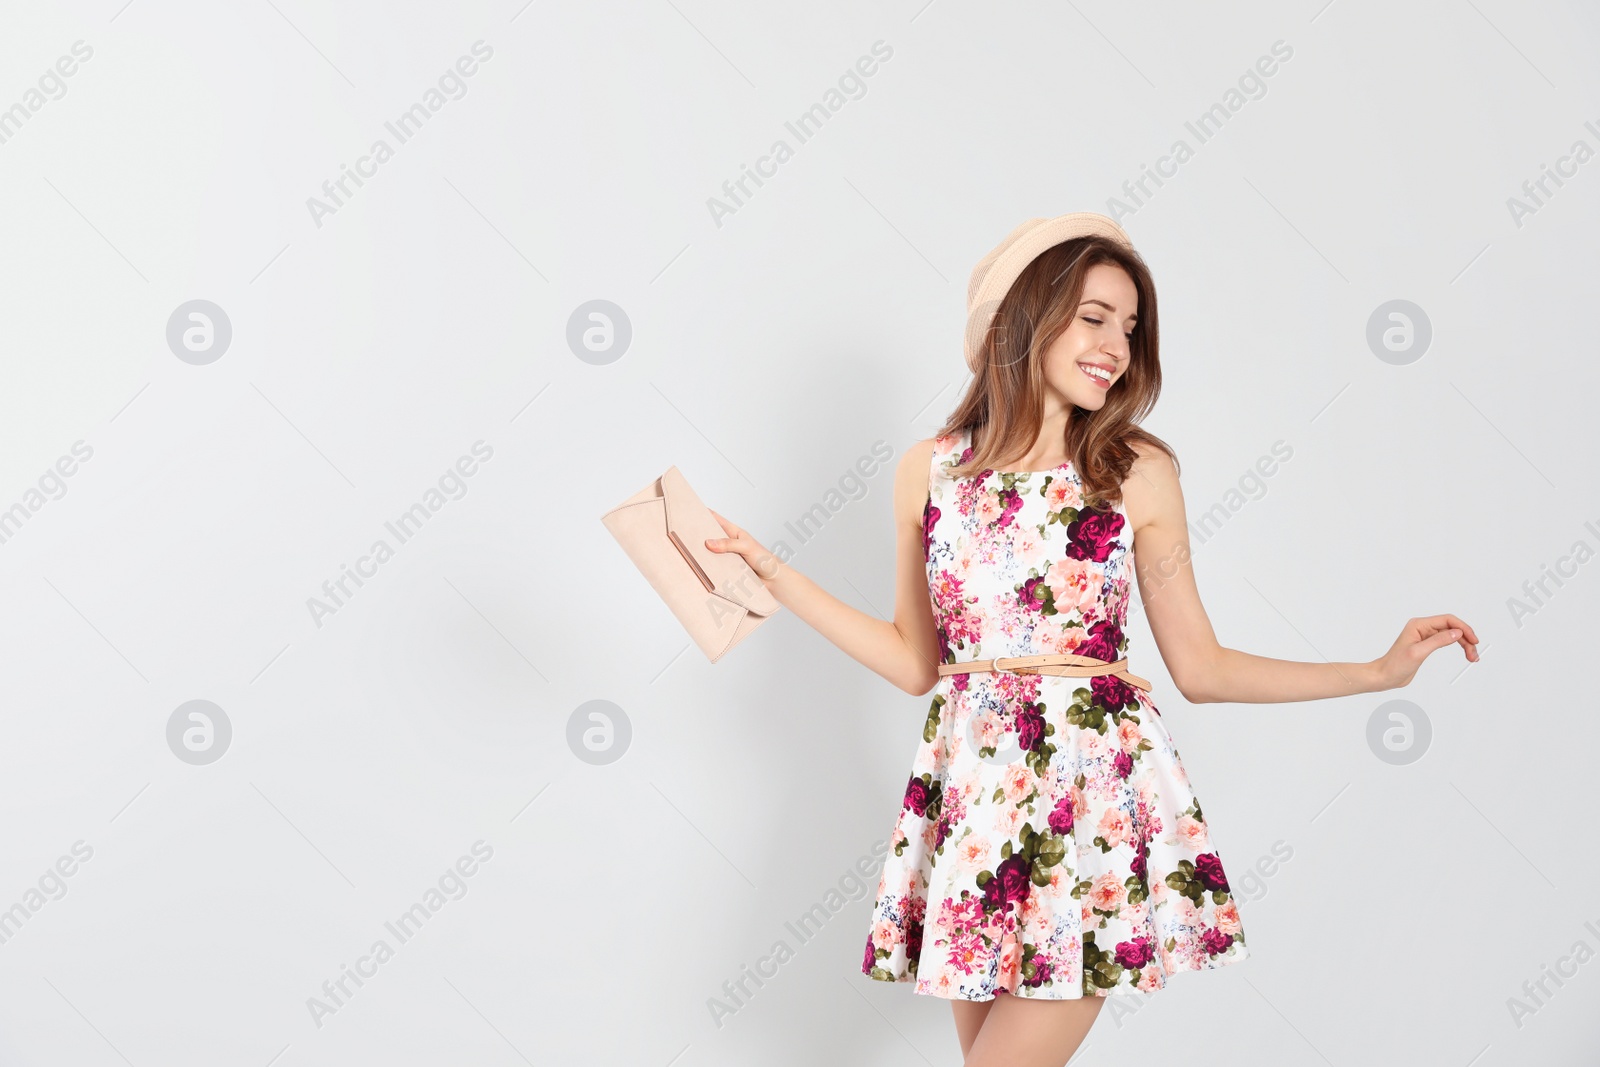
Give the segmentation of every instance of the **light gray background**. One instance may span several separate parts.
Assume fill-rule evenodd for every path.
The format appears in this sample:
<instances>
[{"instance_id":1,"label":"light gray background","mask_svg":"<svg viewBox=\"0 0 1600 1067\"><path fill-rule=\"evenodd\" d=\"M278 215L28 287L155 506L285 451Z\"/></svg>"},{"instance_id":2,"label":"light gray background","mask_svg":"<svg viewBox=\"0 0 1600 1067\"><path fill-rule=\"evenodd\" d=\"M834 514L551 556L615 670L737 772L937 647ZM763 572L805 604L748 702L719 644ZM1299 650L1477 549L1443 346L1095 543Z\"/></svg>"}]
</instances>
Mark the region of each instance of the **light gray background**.
<instances>
[{"instance_id":1,"label":"light gray background","mask_svg":"<svg viewBox=\"0 0 1600 1067\"><path fill-rule=\"evenodd\" d=\"M891 461L851 493L849 473L880 439L898 455L935 429L962 389L963 295L972 264L1023 218L1097 209L1183 137L1195 156L1125 221L1161 287L1166 393L1147 425L1178 448L1191 518L1220 504L1227 519L1194 553L1200 592L1225 645L1295 660L1375 658L1410 616L1452 610L1479 629L1482 664L1441 653L1404 692L1283 706L1185 705L1136 620L1132 661L1155 687L1235 884L1280 841L1293 855L1240 899L1252 960L1223 972L1183 975L1132 1014L1103 1013L1077 1063L1580 1064L1600 1046L1600 962L1588 961L1518 1026L1507 1002L1577 945L1600 949L1594 804L1596 563L1587 563L1519 626L1507 603L1580 541L1600 547L1592 423L1600 159L1588 162L1519 227L1506 202L1600 123L1594 5L1538 3L1059 4L409 3L8 3L0 30L0 108L12 106L80 39L94 55L0 147L0 304L4 310L0 507L17 505L80 439L94 454L0 546L6 733L0 752L0 909L18 905L78 840L94 852L0 947L0 1061L9 1064L957 1064L949 1006L858 974L876 874L804 945L784 925L827 897L892 826L928 702L899 693L785 612L719 664L709 666L606 534L597 517L676 463L711 506L796 551L792 564L864 612L892 608ZM316 225L306 204L480 38L494 55L338 212ZM337 613L317 627L306 604L481 439L494 455ZM481 838L494 856L320 1028L306 1005ZM1395 367L1368 348L1368 316L1394 298L1424 308L1434 339L1421 360ZM1423 759L1395 767L1368 748L1368 719L1395 696L1416 702L1434 731ZM232 346L208 366L181 362L165 343L169 315L196 298L226 310ZM567 347L568 317L595 298L623 308L634 335L621 359L596 367ZM224 708L234 735L216 762L191 766L167 746L168 718L194 698ZM620 760L591 766L568 746L569 717L589 700L613 701L633 731ZM880 39L894 54L808 143L784 130ZM1294 54L1205 145L1185 129L1281 39ZM706 202L781 137L796 154L719 227ZM721 1027L707 1004L782 939L797 952ZM830 502L838 511L802 546L783 524ZM1280 440L1293 454L1253 490L1247 474Z\"/></svg>"}]
</instances>

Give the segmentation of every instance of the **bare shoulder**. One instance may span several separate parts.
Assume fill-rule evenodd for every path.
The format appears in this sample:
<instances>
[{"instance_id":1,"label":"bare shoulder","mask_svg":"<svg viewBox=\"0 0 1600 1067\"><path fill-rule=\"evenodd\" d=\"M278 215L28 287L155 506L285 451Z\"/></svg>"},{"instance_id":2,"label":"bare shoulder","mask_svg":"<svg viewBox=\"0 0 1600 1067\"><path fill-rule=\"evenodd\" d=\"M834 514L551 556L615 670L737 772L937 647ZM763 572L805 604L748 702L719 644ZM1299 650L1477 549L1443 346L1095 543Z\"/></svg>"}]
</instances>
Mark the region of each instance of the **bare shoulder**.
<instances>
[{"instance_id":1,"label":"bare shoulder","mask_svg":"<svg viewBox=\"0 0 1600 1067\"><path fill-rule=\"evenodd\" d=\"M1157 445L1136 440L1132 445L1137 457L1122 485L1124 507L1133 531L1137 531L1154 521L1166 521L1176 516L1181 524L1183 501L1178 472L1170 455Z\"/></svg>"},{"instance_id":2,"label":"bare shoulder","mask_svg":"<svg viewBox=\"0 0 1600 1067\"><path fill-rule=\"evenodd\" d=\"M896 521L921 527L928 494L932 461L936 438L929 438L915 443L902 454L896 469L894 496L894 512Z\"/></svg>"}]
</instances>

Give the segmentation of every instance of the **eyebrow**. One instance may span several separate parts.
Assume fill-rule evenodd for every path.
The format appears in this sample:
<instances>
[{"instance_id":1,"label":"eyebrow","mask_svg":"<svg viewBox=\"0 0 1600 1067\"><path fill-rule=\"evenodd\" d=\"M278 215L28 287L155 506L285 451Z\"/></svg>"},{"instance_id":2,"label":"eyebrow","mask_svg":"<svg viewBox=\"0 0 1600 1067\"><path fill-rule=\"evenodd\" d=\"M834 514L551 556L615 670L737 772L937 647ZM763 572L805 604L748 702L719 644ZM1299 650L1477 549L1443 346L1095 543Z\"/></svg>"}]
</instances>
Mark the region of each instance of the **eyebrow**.
<instances>
[{"instance_id":1,"label":"eyebrow","mask_svg":"<svg viewBox=\"0 0 1600 1067\"><path fill-rule=\"evenodd\" d=\"M1086 304L1094 304L1106 309L1109 312L1116 313L1116 309L1111 305L1100 300L1096 299L1089 299L1081 302L1080 307ZM1138 318L1137 314L1130 314L1128 317L1130 321L1136 322Z\"/></svg>"}]
</instances>

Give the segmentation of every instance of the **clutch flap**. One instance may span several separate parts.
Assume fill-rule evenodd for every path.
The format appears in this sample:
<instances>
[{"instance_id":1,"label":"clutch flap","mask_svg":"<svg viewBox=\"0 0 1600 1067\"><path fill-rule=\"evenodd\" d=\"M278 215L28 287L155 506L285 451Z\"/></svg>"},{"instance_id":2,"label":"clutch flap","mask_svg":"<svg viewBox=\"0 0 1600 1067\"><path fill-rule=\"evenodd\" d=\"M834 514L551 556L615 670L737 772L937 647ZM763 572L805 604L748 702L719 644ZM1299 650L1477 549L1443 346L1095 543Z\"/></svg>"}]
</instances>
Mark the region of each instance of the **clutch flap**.
<instances>
[{"instance_id":1,"label":"clutch flap","mask_svg":"<svg viewBox=\"0 0 1600 1067\"><path fill-rule=\"evenodd\" d=\"M752 568L736 553L718 553L705 546L705 539L726 537L726 532L690 486L676 465L667 468L660 479L668 533L707 589L761 616L771 615L780 605Z\"/></svg>"}]
</instances>

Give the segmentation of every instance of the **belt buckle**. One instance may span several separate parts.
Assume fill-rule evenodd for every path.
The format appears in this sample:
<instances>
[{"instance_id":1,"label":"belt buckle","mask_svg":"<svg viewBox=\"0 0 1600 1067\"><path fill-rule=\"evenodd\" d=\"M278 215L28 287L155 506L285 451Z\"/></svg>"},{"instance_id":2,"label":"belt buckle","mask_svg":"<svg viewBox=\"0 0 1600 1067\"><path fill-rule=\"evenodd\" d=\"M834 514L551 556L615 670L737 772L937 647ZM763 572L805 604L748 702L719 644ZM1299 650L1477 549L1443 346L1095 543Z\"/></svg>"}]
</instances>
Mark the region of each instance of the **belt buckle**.
<instances>
[{"instance_id":1,"label":"belt buckle","mask_svg":"<svg viewBox=\"0 0 1600 1067\"><path fill-rule=\"evenodd\" d=\"M998 668L998 660L1001 658L1018 658L1016 657L997 657L991 658L989 669L991 673L1010 673L1016 676L1020 676L1026 673L1027 669L1014 667L1008 668Z\"/></svg>"}]
</instances>

